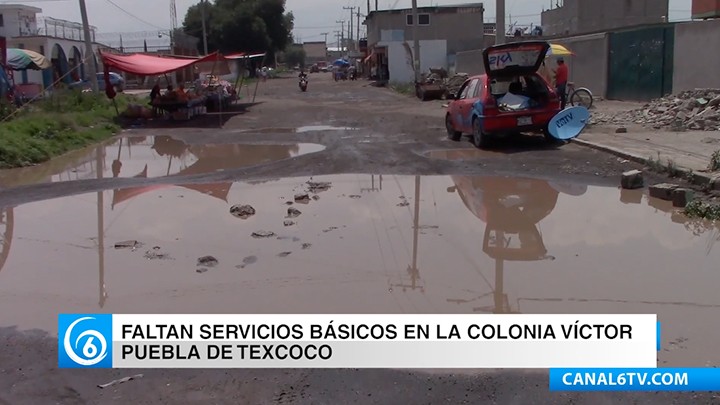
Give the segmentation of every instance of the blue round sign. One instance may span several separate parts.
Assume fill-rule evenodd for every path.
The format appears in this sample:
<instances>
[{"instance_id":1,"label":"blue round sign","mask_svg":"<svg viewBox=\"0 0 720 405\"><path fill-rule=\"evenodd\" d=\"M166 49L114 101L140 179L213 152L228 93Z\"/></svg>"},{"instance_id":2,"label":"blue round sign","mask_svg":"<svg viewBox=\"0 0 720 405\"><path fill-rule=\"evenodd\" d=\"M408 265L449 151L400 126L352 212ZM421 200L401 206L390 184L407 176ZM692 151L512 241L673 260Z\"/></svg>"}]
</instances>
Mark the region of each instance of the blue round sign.
<instances>
[{"instance_id":1,"label":"blue round sign","mask_svg":"<svg viewBox=\"0 0 720 405\"><path fill-rule=\"evenodd\" d=\"M567 140L577 137L582 131L588 123L590 116L587 108L580 106L566 108L554 116L548 124L548 129L551 135L556 138L562 140Z\"/></svg>"}]
</instances>

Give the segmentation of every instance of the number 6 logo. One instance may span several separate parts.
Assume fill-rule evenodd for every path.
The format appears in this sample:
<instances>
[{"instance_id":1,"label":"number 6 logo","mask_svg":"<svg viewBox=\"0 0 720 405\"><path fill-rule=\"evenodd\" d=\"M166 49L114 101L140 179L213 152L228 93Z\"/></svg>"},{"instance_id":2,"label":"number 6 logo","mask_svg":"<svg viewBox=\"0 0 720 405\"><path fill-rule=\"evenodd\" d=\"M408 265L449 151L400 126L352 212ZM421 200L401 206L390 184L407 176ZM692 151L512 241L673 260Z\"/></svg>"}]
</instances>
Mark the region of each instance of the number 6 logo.
<instances>
[{"instance_id":1,"label":"number 6 logo","mask_svg":"<svg viewBox=\"0 0 720 405\"><path fill-rule=\"evenodd\" d=\"M99 332L95 330L86 330L79 335L75 341L74 348L71 342L71 337L73 329L77 324L83 321L97 319L92 317L83 317L72 322L65 332L64 345L65 352L70 359L80 365L87 366L91 366L100 363L107 355L107 342L104 336ZM85 358L79 356L75 351L82 338L88 337L82 349L82 354ZM99 351L95 343L96 338L99 342L101 347Z\"/></svg>"}]
</instances>

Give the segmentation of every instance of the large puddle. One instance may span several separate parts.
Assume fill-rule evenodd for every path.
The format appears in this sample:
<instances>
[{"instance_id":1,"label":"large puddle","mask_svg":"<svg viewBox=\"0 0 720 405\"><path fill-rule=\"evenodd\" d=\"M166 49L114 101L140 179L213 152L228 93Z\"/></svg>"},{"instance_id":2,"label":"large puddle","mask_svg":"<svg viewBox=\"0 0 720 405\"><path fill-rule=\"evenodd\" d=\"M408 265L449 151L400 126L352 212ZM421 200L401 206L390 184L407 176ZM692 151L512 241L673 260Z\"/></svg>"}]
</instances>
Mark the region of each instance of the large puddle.
<instances>
[{"instance_id":1,"label":"large puddle","mask_svg":"<svg viewBox=\"0 0 720 405\"><path fill-rule=\"evenodd\" d=\"M148 178L175 175L197 175L261 164L321 151L326 147L322 145L305 143L295 144L188 144L168 136L121 138L101 146L72 153L33 167L5 170L0 171L0 187L11 187L30 184L100 178L120 178L137 177Z\"/></svg>"},{"instance_id":2,"label":"large puddle","mask_svg":"<svg viewBox=\"0 0 720 405\"><path fill-rule=\"evenodd\" d=\"M5 237L0 263L0 307L13 309L3 311L0 326L18 325L21 329L39 328L56 334L57 313L657 313L663 326L659 363L664 366L718 366L720 355L714 344L720 339L720 297L717 292L720 281L720 232L707 223L688 221L665 202L649 199L639 192L526 179L482 177L433 177L346 175L312 179L332 182L331 189L310 194L305 203L289 203L308 186L306 177L254 184L244 183L161 186L101 192L27 204L5 209L1 229ZM233 204L251 204L258 212L245 220L230 214ZM198 258L211 255L219 262L208 260L198 267ZM287 219L289 207L302 213ZM119 246L124 240L142 243Z\"/></svg>"}]
</instances>

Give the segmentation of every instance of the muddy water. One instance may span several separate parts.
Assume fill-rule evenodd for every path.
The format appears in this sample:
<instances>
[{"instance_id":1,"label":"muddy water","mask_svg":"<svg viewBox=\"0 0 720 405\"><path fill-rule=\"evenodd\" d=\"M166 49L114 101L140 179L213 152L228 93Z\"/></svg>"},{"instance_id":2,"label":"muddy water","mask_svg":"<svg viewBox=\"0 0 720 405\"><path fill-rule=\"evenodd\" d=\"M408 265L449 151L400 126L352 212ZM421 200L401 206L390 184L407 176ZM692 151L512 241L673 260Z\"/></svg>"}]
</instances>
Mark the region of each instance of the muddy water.
<instances>
[{"instance_id":1,"label":"muddy water","mask_svg":"<svg viewBox=\"0 0 720 405\"><path fill-rule=\"evenodd\" d=\"M642 193L537 180L483 177L424 177L346 175L312 179L332 182L332 187L305 204L291 205L303 213L286 226L288 202L305 188L306 177L253 184L241 183L159 187L109 191L28 204L4 210L5 245L0 260L0 308L14 308L0 315L0 326L16 325L22 329L38 328L56 333L56 313L470 313L657 313L663 325L663 348L658 361L664 366L703 366L720 364L715 342L720 338L720 299L716 290L720 284L718 230L705 223L690 223L665 203L647 199ZM232 204L251 204L258 212L244 221L228 213ZM211 254L218 260L217 266L197 266L197 259ZM115 244L130 239L144 244L133 249L115 249ZM270 238L252 237L257 231L274 232Z\"/></svg>"},{"instance_id":2,"label":"muddy water","mask_svg":"<svg viewBox=\"0 0 720 405\"><path fill-rule=\"evenodd\" d=\"M278 145L254 144L188 144L168 136L122 138L97 147L69 154L34 167L0 171L0 187L12 187L22 185L63 181L114 177L118 178L137 177L149 178L176 175L194 175L260 164L324 150L324 145L306 143Z\"/></svg>"},{"instance_id":3,"label":"muddy water","mask_svg":"<svg viewBox=\"0 0 720 405\"><path fill-rule=\"evenodd\" d=\"M315 132L338 131L351 131L358 130L358 128L352 127L342 127L327 125L311 125L309 126L303 126L295 128L287 127L277 127L275 128L271 127L267 128L247 129L235 130L231 132L237 133L300 133Z\"/></svg>"},{"instance_id":4,"label":"muddy water","mask_svg":"<svg viewBox=\"0 0 720 405\"><path fill-rule=\"evenodd\" d=\"M494 151L477 149L478 148L463 148L461 149L452 149L434 150L422 153L422 156L432 159L448 160L455 161L478 161L479 159L503 156L502 153Z\"/></svg>"}]
</instances>

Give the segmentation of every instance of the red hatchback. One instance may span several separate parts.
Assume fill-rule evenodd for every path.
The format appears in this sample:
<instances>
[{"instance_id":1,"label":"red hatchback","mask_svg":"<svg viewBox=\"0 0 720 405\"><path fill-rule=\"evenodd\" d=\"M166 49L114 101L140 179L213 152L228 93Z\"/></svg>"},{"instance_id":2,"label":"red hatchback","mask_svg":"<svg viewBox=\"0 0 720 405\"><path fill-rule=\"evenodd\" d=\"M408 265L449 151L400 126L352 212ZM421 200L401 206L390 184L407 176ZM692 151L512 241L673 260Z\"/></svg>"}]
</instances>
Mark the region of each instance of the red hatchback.
<instances>
[{"instance_id":1,"label":"red hatchback","mask_svg":"<svg viewBox=\"0 0 720 405\"><path fill-rule=\"evenodd\" d=\"M464 132L472 135L473 143L478 147L485 147L490 137L497 137L512 133L525 132L542 132L549 141L555 141L547 132L547 126L550 121L560 110L560 100L554 89L538 72L550 47L550 43L543 41L525 41L494 46L484 49L483 56L486 74L472 77L465 82L449 105L446 117L446 126L449 138L458 142Z\"/></svg>"}]
</instances>

